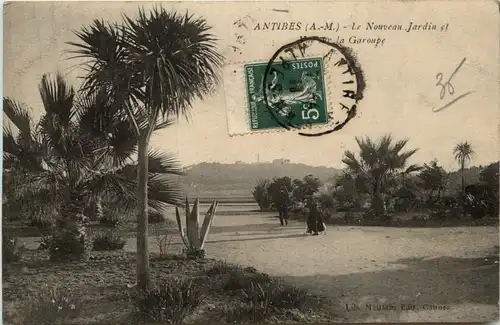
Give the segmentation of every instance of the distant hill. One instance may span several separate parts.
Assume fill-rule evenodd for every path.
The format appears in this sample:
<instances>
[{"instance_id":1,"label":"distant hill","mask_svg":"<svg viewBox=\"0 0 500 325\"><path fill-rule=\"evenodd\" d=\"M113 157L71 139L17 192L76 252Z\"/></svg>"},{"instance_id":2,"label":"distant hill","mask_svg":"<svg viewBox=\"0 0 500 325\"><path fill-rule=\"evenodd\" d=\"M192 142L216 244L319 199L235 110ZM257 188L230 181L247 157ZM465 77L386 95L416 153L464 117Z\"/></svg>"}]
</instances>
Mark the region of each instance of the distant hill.
<instances>
[{"instance_id":1,"label":"distant hill","mask_svg":"<svg viewBox=\"0 0 500 325\"><path fill-rule=\"evenodd\" d=\"M232 164L210 163L201 163L185 168L186 175L181 178L181 184L188 195L205 197L212 196L231 196L248 197L259 180L287 176L292 178L302 178L307 175L311 174L325 182L334 178L341 173L341 170L328 167L316 167L295 163L256 163L248 164L240 163Z\"/></svg>"},{"instance_id":2,"label":"distant hill","mask_svg":"<svg viewBox=\"0 0 500 325\"><path fill-rule=\"evenodd\" d=\"M458 171L451 172L448 174L447 189L453 191L461 191L461 173L458 169ZM465 184L473 184L479 182L479 178L481 170L479 167L473 166L474 167L464 169Z\"/></svg>"},{"instance_id":3,"label":"distant hill","mask_svg":"<svg viewBox=\"0 0 500 325\"><path fill-rule=\"evenodd\" d=\"M198 196L202 198L221 198L225 197L232 200L240 200L245 201L252 196L251 192L259 180L268 179L286 176L293 178L302 178L307 175L311 174L319 179L323 182L332 181L343 172L339 169L327 167L315 167L303 164L293 163L258 163L246 164L240 163L232 164L210 163L201 163L184 168L187 174L179 179L186 194L191 197ZM455 192L460 190L461 186L461 172L458 170L450 172L448 176L447 191ZM474 166L464 170L466 184L472 184L478 182L481 168Z\"/></svg>"}]
</instances>

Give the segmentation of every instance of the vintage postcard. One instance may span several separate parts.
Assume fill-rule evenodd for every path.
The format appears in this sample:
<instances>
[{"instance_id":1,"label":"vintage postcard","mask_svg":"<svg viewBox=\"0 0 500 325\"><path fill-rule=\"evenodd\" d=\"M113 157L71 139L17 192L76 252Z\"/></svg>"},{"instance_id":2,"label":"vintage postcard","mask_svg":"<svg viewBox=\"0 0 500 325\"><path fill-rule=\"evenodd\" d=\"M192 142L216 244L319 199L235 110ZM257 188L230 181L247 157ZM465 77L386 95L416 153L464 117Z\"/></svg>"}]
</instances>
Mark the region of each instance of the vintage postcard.
<instances>
[{"instance_id":1,"label":"vintage postcard","mask_svg":"<svg viewBox=\"0 0 500 325\"><path fill-rule=\"evenodd\" d=\"M3 83L2 264L3 318L6 324L336 323L411 322L499 322L499 311L499 22L499 1L471 1L336 1L8 2L3 5Z\"/></svg>"}]
</instances>

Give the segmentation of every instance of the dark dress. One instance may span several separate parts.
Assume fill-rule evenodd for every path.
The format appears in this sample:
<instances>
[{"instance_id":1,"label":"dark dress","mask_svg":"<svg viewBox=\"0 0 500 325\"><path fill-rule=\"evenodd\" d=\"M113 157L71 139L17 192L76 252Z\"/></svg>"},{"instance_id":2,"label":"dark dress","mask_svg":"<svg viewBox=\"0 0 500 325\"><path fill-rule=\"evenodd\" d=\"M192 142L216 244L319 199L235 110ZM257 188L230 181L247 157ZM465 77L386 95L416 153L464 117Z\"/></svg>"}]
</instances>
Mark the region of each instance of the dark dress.
<instances>
[{"instance_id":1,"label":"dark dress","mask_svg":"<svg viewBox=\"0 0 500 325\"><path fill-rule=\"evenodd\" d=\"M280 223L283 227L283 225L288 225L288 216L289 202L289 198L288 193L284 190L283 189L280 193L280 203L278 207Z\"/></svg>"},{"instance_id":2,"label":"dark dress","mask_svg":"<svg viewBox=\"0 0 500 325\"><path fill-rule=\"evenodd\" d=\"M309 215L307 219L307 233L317 234L320 232L325 231L325 227L316 203L314 201L310 201L308 205L309 211Z\"/></svg>"}]
</instances>

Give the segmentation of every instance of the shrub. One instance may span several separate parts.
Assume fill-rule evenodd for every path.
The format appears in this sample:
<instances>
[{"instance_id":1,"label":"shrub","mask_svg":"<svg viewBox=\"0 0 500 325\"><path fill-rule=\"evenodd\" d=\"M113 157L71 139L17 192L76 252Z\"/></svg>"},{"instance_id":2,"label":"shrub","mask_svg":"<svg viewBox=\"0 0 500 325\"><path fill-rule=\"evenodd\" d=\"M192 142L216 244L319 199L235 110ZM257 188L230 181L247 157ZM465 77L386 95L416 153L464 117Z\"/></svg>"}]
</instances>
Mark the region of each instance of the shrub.
<instances>
[{"instance_id":1,"label":"shrub","mask_svg":"<svg viewBox=\"0 0 500 325\"><path fill-rule=\"evenodd\" d=\"M270 282L270 279L268 275L263 273L253 273L245 271L242 267L235 267L228 270L228 272L224 274L224 280L223 289L228 291L232 291L245 289L249 288L250 284L253 282L262 284Z\"/></svg>"},{"instance_id":2,"label":"shrub","mask_svg":"<svg viewBox=\"0 0 500 325\"><path fill-rule=\"evenodd\" d=\"M369 222L375 220L377 216L373 210L374 209L366 209L362 214L362 221L367 221Z\"/></svg>"},{"instance_id":3,"label":"shrub","mask_svg":"<svg viewBox=\"0 0 500 325\"><path fill-rule=\"evenodd\" d=\"M257 302L261 307L264 306L286 309L293 309L304 310L307 302L307 292L295 286L286 286L282 280L274 280L262 284L252 281L250 284L249 288L242 290L243 296L246 301L251 302L254 306Z\"/></svg>"},{"instance_id":4,"label":"shrub","mask_svg":"<svg viewBox=\"0 0 500 325\"><path fill-rule=\"evenodd\" d=\"M42 235L42 236L40 240L40 244L38 248L40 250L42 250L49 249L52 242L52 236L50 235Z\"/></svg>"},{"instance_id":5,"label":"shrub","mask_svg":"<svg viewBox=\"0 0 500 325\"><path fill-rule=\"evenodd\" d=\"M241 266L227 263L223 261L216 261L209 269L205 270L205 274L210 275L215 275L228 274L232 272L235 273L239 272L242 273L257 273L257 270L253 267L249 266L244 268Z\"/></svg>"},{"instance_id":6,"label":"shrub","mask_svg":"<svg viewBox=\"0 0 500 325\"><path fill-rule=\"evenodd\" d=\"M302 311L305 309L308 299L307 291L304 290L296 286L286 286L281 284L280 290L277 294L273 302L273 305L278 308L295 309Z\"/></svg>"},{"instance_id":7,"label":"shrub","mask_svg":"<svg viewBox=\"0 0 500 325\"><path fill-rule=\"evenodd\" d=\"M171 278L156 287L151 289L139 296L136 302L135 310L137 317L146 322L165 323L174 324L181 323L185 317L189 315L202 301L202 294L199 288L190 280L182 278Z\"/></svg>"},{"instance_id":8,"label":"shrub","mask_svg":"<svg viewBox=\"0 0 500 325\"><path fill-rule=\"evenodd\" d=\"M120 218L117 214L113 213L107 213L106 215L101 218L100 217L99 223L104 226L115 228L118 227L121 222Z\"/></svg>"},{"instance_id":9,"label":"shrub","mask_svg":"<svg viewBox=\"0 0 500 325\"><path fill-rule=\"evenodd\" d=\"M270 182L267 180L260 180L252 192L252 194L255 200L258 204L261 211L270 208L272 201L268 191L268 186L269 188Z\"/></svg>"},{"instance_id":10,"label":"shrub","mask_svg":"<svg viewBox=\"0 0 500 325\"><path fill-rule=\"evenodd\" d=\"M361 223L364 224L376 225L377 224L387 224L391 222L393 218L393 214L387 212L381 215L377 215L377 213L373 210L375 209L370 208L363 212L362 216L362 220Z\"/></svg>"},{"instance_id":11,"label":"shrub","mask_svg":"<svg viewBox=\"0 0 500 325\"><path fill-rule=\"evenodd\" d=\"M21 245L18 239L5 231L2 231L2 259L4 264L6 264L19 261L21 259L23 251L23 245Z\"/></svg>"},{"instance_id":12,"label":"shrub","mask_svg":"<svg viewBox=\"0 0 500 325\"><path fill-rule=\"evenodd\" d=\"M49 248L50 260L56 262L65 262L87 260L92 249L92 242L90 239L84 226L79 226L75 229L59 228L54 234L52 238L50 247Z\"/></svg>"},{"instance_id":13,"label":"shrub","mask_svg":"<svg viewBox=\"0 0 500 325\"><path fill-rule=\"evenodd\" d=\"M246 308L241 308L240 311L245 311L249 314L251 322L260 322L265 320L275 308L274 305L283 289L283 283L274 281L272 281L261 283L252 280L250 283L248 288L242 290L242 293L244 301L248 302L251 307L250 309Z\"/></svg>"},{"instance_id":14,"label":"shrub","mask_svg":"<svg viewBox=\"0 0 500 325\"><path fill-rule=\"evenodd\" d=\"M167 259L168 255L169 248L173 237L167 233L166 233L161 234L159 233L155 235L156 241L159 251L156 257L155 256L155 260L163 260Z\"/></svg>"},{"instance_id":15,"label":"shrub","mask_svg":"<svg viewBox=\"0 0 500 325\"><path fill-rule=\"evenodd\" d=\"M30 227L34 227L41 231L48 231L52 229L54 225L54 220L48 217L42 216L36 216L38 217L33 217L27 220L26 225Z\"/></svg>"},{"instance_id":16,"label":"shrub","mask_svg":"<svg viewBox=\"0 0 500 325\"><path fill-rule=\"evenodd\" d=\"M250 303L241 303L234 306L223 305L221 313L225 319L225 323L258 323L264 321Z\"/></svg>"},{"instance_id":17,"label":"shrub","mask_svg":"<svg viewBox=\"0 0 500 325\"><path fill-rule=\"evenodd\" d=\"M204 259L205 257L205 250L203 249L199 249L195 247L190 247L188 248L184 248L183 251L187 259L192 260Z\"/></svg>"},{"instance_id":18,"label":"shrub","mask_svg":"<svg viewBox=\"0 0 500 325\"><path fill-rule=\"evenodd\" d=\"M62 324L77 316L80 311L79 300L70 289L54 287L50 288L47 286L35 294L29 297L27 301L27 306L24 318L24 324L28 325L35 324L45 325Z\"/></svg>"},{"instance_id":19,"label":"shrub","mask_svg":"<svg viewBox=\"0 0 500 325\"><path fill-rule=\"evenodd\" d=\"M234 265L229 264L223 261L216 261L209 269L205 270L205 274L209 275L210 276L215 275L226 274L235 270L236 269L241 268L240 266Z\"/></svg>"},{"instance_id":20,"label":"shrub","mask_svg":"<svg viewBox=\"0 0 500 325\"><path fill-rule=\"evenodd\" d=\"M93 251L107 251L123 249L126 242L124 238L113 231L109 231L105 232L100 232L94 237L93 246Z\"/></svg>"},{"instance_id":21,"label":"shrub","mask_svg":"<svg viewBox=\"0 0 500 325\"><path fill-rule=\"evenodd\" d=\"M462 213L462 209L461 209L459 200L454 196L443 196L436 202L430 207L431 213L431 217L434 219L438 219L440 220L459 217Z\"/></svg>"},{"instance_id":22,"label":"shrub","mask_svg":"<svg viewBox=\"0 0 500 325\"><path fill-rule=\"evenodd\" d=\"M346 203L337 200L335 188L327 185L322 188L315 194L315 198L317 201L320 208L319 210L323 219L328 221L334 213L338 211L350 211L350 206L347 210L344 206Z\"/></svg>"},{"instance_id":23,"label":"shrub","mask_svg":"<svg viewBox=\"0 0 500 325\"><path fill-rule=\"evenodd\" d=\"M411 220L417 222L421 222L423 223L429 221L431 217L427 215L415 215L417 216L413 216Z\"/></svg>"},{"instance_id":24,"label":"shrub","mask_svg":"<svg viewBox=\"0 0 500 325\"><path fill-rule=\"evenodd\" d=\"M150 224L154 224L161 223L165 221L165 217L164 216L161 212L155 211L149 211L148 214L148 221Z\"/></svg>"}]
</instances>

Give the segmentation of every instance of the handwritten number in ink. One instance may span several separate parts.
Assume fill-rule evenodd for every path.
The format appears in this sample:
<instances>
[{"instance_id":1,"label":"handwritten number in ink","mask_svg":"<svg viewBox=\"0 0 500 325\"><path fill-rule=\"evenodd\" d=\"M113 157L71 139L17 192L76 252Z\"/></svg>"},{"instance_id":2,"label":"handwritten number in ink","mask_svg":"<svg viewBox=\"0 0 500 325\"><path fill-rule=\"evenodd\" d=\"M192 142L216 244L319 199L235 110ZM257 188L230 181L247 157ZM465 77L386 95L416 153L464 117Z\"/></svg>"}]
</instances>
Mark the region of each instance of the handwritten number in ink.
<instances>
[{"instance_id":1,"label":"handwritten number in ink","mask_svg":"<svg viewBox=\"0 0 500 325\"><path fill-rule=\"evenodd\" d=\"M450 95L453 95L455 91L453 85L448 81L443 84L442 81L443 75L442 73L438 73L436 76L436 79L438 79L436 86L441 86L440 97L440 99L443 99L446 93L446 89Z\"/></svg>"},{"instance_id":2,"label":"handwritten number in ink","mask_svg":"<svg viewBox=\"0 0 500 325\"><path fill-rule=\"evenodd\" d=\"M465 57L455 69L448 79L443 82L443 73L439 72L436 76L437 81L436 86L440 87L440 101L445 97L447 92L452 97L455 93L455 89L451 82L453 78L458 72L467 59ZM433 107L433 112L437 112L440 111L456 102L460 99L468 95L474 91L469 91L453 99L453 100L437 109Z\"/></svg>"}]
</instances>

